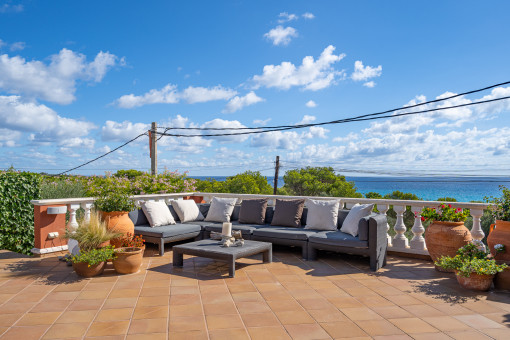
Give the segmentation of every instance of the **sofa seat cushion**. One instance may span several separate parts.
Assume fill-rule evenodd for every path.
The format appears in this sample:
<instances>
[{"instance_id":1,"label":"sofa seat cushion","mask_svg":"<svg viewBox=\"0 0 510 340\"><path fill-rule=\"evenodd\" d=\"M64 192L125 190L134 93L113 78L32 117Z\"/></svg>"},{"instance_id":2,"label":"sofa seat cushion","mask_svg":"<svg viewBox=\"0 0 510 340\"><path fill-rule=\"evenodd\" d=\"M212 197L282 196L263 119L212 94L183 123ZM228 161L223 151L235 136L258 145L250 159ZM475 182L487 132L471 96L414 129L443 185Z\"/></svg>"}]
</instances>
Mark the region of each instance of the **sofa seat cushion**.
<instances>
[{"instance_id":1,"label":"sofa seat cushion","mask_svg":"<svg viewBox=\"0 0 510 340\"><path fill-rule=\"evenodd\" d=\"M253 224L242 224L238 222L232 222L232 230L241 230L242 234L246 234L250 235L258 228L262 227L261 225ZM216 224L210 224L204 227L206 231L222 232L222 226L221 222Z\"/></svg>"},{"instance_id":2,"label":"sofa seat cushion","mask_svg":"<svg viewBox=\"0 0 510 340\"><path fill-rule=\"evenodd\" d=\"M199 234L201 230L201 225L186 224L178 223L174 225L161 226L157 227L152 227L148 224L144 225L135 226L135 234L139 234L147 236L162 238L172 237L180 235L189 234Z\"/></svg>"},{"instance_id":3,"label":"sofa seat cushion","mask_svg":"<svg viewBox=\"0 0 510 340\"><path fill-rule=\"evenodd\" d=\"M187 225L197 225L201 226L201 229L204 230L205 230L206 227L210 225L214 225L218 224L214 222L202 221L189 221L182 224Z\"/></svg>"},{"instance_id":4,"label":"sofa seat cushion","mask_svg":"<svg viewBox=\"0 0 510 340\"><path fill-rule=\"evenodd\" d=\"M346 233L339 231L322 231L310 236L308 240L311 243L317 244L321 244L335 246L340 246L360 248L368 248L368 241L362 241L358 238Z\"/></svg>"},{"instance_id":5,"label":"sofa seat cushion","mask_svg":"<svg viewBox=\"0 0 510 340\"><path fill-rule=\"evenodd\" d=\"M259 236L278 239L304 240L306 241L309 237L316 234L321 231L301 228L289 227L268 226L264 226L253 231L253 236Z\"/></svg>"}]
</instances>

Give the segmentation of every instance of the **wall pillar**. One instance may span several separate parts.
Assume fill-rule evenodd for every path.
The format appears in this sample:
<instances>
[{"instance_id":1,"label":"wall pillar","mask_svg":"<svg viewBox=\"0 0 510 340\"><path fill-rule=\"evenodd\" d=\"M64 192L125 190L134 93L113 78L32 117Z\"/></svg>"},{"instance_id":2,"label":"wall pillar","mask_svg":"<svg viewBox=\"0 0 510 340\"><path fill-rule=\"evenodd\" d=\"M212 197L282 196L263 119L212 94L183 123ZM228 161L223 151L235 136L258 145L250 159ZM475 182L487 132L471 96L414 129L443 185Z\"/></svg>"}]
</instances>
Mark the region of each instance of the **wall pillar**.
<instances>
[{"instance_id":1,"label":"wall pillar","mask_svg":"<svg viewBox=\"0 0 510 340\"><path fill-rule=\"evenodd\" d=\"M34 205L34 248L31 250L34 255L41 255L58 251L67 250L67 240L61 238L65 232L65 226L66 214L47 214L47 210L49 206ZM58 232L59 237L53 238L48 237L48 233ZM65 204L55 204L54 206L65 206Z\"/></svg>"}]
</instances>

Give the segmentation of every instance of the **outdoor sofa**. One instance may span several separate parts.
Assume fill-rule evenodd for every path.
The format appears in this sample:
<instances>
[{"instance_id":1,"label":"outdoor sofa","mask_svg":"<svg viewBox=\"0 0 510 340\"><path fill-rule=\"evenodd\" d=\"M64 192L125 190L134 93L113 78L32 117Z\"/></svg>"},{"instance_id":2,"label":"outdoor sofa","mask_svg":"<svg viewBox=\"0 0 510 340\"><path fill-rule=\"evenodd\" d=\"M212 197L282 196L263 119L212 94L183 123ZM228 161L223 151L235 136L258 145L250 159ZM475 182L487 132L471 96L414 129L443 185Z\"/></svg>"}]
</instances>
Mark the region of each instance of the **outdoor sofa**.
<instances>
[{"instance_id":1,"label":"outdoor sofa","mask_svg":"<svg viewBox=\"0 0 510 340\"><path fill-rule=\"evenodd\" d=\"M302 257L306 260L315 260L317 256L317 250L323 250L368 256L370 260L370 267L374 272L386 264L387 235L385 215L373 213L359 220L359 233L357 237L341 232L340 227L350 210L340 209L338 215L338 229L334 231L329 231L306 229L302 226L306 225L307 210L305 206L301 219L301 227L270 226L275 208L267 206L264 225L254 224L244 224L239 222L240 205L236 205L231 216L232 230L242 230L243 238L251 240L270 242L276 244L299 247L302 251ZM158 244L160 256L164 254L164 244L184 240L199 240L209 238L211 232L222 232L222 223L203 221L196 221L180 223L177 213L170 204L169 208L177 224L155 227L151 227L142 210L138 209L131 211L129 215L135 226L135 234L142 235L146 242ZM211 204L198 204L199 210L205 218Z\"/></svg>"}]
</instances>

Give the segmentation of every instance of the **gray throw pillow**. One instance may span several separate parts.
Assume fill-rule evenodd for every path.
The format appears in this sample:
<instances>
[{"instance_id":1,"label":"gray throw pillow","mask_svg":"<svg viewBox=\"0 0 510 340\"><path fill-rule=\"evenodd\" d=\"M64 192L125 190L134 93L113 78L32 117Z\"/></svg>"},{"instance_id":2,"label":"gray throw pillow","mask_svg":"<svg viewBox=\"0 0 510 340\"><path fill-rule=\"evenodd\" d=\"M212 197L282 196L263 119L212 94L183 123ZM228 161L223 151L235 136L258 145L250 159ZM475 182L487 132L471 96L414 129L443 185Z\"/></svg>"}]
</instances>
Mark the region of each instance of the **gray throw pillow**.
<instances>
[{"instance_id":1,"label":"gray throw pillow","mask_svg":"<svg viewBox=\"0 0 510 340\"><path fill-rule=\"evenodd\" d=\"M265 216L268 202L268 198L263 198L259 199L246 199L242 201L239 214L239 222L242 223L257 224L261 225L265 224Z\"/></svg>"},{"instance_id":2,"label":"gray throw pillow","mask_svg":"<svg viewBox=\"0 0 510 340\"><path fill-rule=\"evenodd\" d=\"M276 201L274 213L271 225L278 226L301 227L301 219L303 211L305 200L303 199L285 200L277 199Z\"/></svg>"},{"instance_id":3,"label":"gray throw pillow","mask_svg":"<svg viewBox=\"0 0 510 340\"><path fill-rule=\"evenodd\" d=\"M234 209L234 207L237 201L237 198L223 198L213 197L209 210L205 219L205 221L214 222L230 222L230 218Z\"/></svg>"}]
</instances>

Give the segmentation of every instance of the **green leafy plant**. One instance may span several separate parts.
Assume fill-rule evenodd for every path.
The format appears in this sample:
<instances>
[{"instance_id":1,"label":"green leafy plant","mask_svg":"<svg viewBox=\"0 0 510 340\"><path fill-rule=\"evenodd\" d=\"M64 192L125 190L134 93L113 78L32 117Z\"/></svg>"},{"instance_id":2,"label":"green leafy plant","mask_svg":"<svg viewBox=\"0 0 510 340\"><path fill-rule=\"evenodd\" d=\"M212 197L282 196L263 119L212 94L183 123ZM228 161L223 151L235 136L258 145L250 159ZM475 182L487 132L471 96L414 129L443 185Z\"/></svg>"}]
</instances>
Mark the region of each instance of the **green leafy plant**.
<instances>
[{"instance_id":1,"label":"green leafy plant","mask_svg":"<svg viewBox=\"0 0 510 340\"><path fill-rule=\"evenodd\" d=\"M421 214L422 221L426 221L430 220L434 221L453 222L462 222L466 220L470 215L469 209L454 208L451 204L442 204L437 208L424 208Z\"/></svg>"},{"instance_id":2,"label":"green leafy plant","mask_svg":"<svg viewBox=\"0 0 510 340\"><path fill-rule=\"evenodd\" d=\"M506 188L507 187L501 185L499 188L502 192L502 196L497 198L494 197L486 198L486 202L492 203L492 206L489 208L493 216L497 220L510 221L510 189Z\"/></svg>"},{"instance_id":3,"label":"green leafy plant","mask_svg":"<svg viewBox=\"0 0 510 340\"><path fill-rule=\"evenodd\" d=\"M73 198L85 197L86 191L82 182L76 179L72 179L71 177L48 177L43 178L41 185L41 199Z\"/></svg>"},{"instance_id":4,"label":"green leafy plant","mask_svg":"<svg viewBox=\"0 0 510 340\"><path fill-rule=\"evenodd\" d=\"M79 244L80 250L87 251L94 249L99 248L101 244L112 239L120 237L124 234L118 233L107 229L106 223L102 220L96 211L91 211L90 220L87 222L82 219L78 222L79 225L76 229L66 228L64 238L69 239L71 238L76 240Z\"/></svg>"},{"instance_id":5,"label":"green leafy plant","mask_svg":"<svg viewBox=\"0 0 510 340\"><path fill-rule=\"evenodd\" d=\"M117 192L114 191L110 192L103 192L94 202L95 209L105 212L125 211L129 211L133 210L135 206L133 201L127 193L121 192Z\"/></svg>"},{"instance_id":6,"label":"green leafy plant","mask_svg":"<svg viewBox=\"0 0 510 340\"><path fill-rule=\"evenodd\" d=\"M20 253L31 255L31 250L34 246L34 208L30 201L40 198L40 191L41 175L27 172L19 172L11 169L0 173L0 249L5 249Z\"/></svg>"},{"instance_id":7,"label":"green leafy plant","mask_svg":"<svg viewBox=\"0 0 510 340\"><path fill-rule=\"evenodd\" d=\"M108 246L103 248L97 249L93 249L85 252L81 252L79 255L75 255L70 258L73 263L87 263L89 267L109 260L115 259L115 251L113 246Z\"/></svg>"},{"instance_id":8,"label":"green leafy plant","mask_svg":"<svg viewBox=\"0 0 510 340\"><path fill-rule=\"evenodd\" d=\"M272 194L273 190L266 177L261 175L259 171L247 171L236 175L227 177L225 181L218 181L214 179L197 180L197 190L201 192L237 193L246 194Z\"/></svg>"},{"instance_id":9,"label":"green leafy plant","mask_svg":"<svg viewBox=\"0 0 510 340\"><path fill-rule=\"evenodd\" d=\"M470 243L458 249L456 257L443 256L434 264L445 269L451 269L457 271L458 274L463 276L468 277L472 274L487 275L493 275L504 270L504 269L508 267L506 264L502 264L498 265L494 259L488 258L489 253L478 249L476 245L472 243Z\"/></svg>"}]
</instances>

